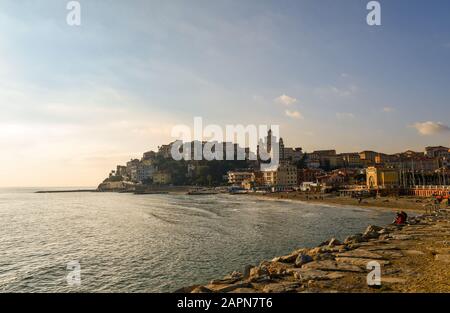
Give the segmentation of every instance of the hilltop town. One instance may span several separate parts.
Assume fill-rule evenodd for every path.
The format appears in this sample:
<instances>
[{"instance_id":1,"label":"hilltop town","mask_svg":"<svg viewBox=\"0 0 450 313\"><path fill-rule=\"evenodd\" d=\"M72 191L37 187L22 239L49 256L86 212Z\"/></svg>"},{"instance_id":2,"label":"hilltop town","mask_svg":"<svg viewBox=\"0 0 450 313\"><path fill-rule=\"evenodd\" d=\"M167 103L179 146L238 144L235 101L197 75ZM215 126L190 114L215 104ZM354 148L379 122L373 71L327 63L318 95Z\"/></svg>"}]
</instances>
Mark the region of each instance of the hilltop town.
<instances>
[{"instance_id":1,"label":"hilltop town","mask_svg":"<svg viewBox=\"0 0 450 313\"><path fill-rule=\"evenodd\" d=\"M227 186L230 191L245 193L268 193L298 191L327 193L338 192L345 195L361 197L375 192L382 195L410 195L415 196L448 195L450 182L450 148L441 146L430 146L419 152L409 150L394 154L389 154L373 151L338 153L334 149L313 151L308 153L299 147L286 147L283 139L274 137L270 131L264 140L268 151L277 150L279 161L276 166L262 169L259 146L256 159L251 157L252 153L249 148L242 148L237 144L232 144L235 160L193 160L195 142L188 143L193 147L190 151L191 156L176 162L171 156L172 143L160 146L157 152L151 151L145 152L141 159L132 159L124 165L119 165L99 187L99 191L130 191L144 188L186 186L197 186L210 187ZM238 152L243 152L244 157L238 161ZM225 152L228 143L221 143ZM202 148L207 142L200 142Z\"/></svg>"}]
</instances>

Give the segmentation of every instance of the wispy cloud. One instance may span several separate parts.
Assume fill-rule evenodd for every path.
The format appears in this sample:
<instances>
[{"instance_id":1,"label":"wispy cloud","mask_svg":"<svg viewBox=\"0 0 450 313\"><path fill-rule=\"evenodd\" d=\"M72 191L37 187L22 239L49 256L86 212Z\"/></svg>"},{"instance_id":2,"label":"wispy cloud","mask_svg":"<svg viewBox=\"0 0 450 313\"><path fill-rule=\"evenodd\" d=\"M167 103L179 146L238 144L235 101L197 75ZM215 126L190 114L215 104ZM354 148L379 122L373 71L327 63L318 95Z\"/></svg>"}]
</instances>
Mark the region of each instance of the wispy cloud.
<instances>
[{"instance_id":1,"label":"wispy cloud","mask_svg":"<svg viewBox=\"0 0 450 313\"><path fill-rule=\"evenodd\" d=\"M285 110L285 115L291 118L300 119L304 119L303 115L298 111Z\"/></svg>"},{"instance_id":2,"label":"wispy cloud","mask_svg":"<svg viewBox=\"0 0 450 313\"><path fill-rule=\"evenodd\" d=\"M336 113L336 117L339 119L351 119L355 118L355 115L352 113L345 112L343 113Z\"/></svg>"},{"instance_id":3,"label":"wispy cloud","mask_svg":"<svg viewBox=\"0 0 450 313\"><path fill-rule=\"evenodd\" d=\"M395 109L395 108L388 106L384 107L383 106L382 112L386 113L390 113L396 110Z\"/></svg>"},{"instance_id":4,"label":"wispy cloud","mask_svg":"<svg viewBox=\"0 0 450 313\"><path fill-rule=\"evenodd\" d=\"M440 122L427 121L425 122L418 122L413 125L414 128L422 135L432 135L450 132L450 127Z\"/></svg>"},{"instance_id":5,"label":"wispy cloud","mask_svg":"<svg viewBox=\"0 0 450 313\"><path fill-rule=\"evenodd\" d=\"M285 94L282 95L274 99L276 103L281 104L287 106L289 106L297 102L297 99L293 97L289 96Z\"/></svg>"},{"instance_id":6,"label":"wispy cloud","mask_svg":"<svg viewBox=\"0 0 450 313\"><path fill-rule=\"evenodd\" d=\"M315 88L314 93L320 97L347 97L355 95L358 92L359 88L355 85L354 84L344 87L330 86Z\"/></svg>"}]
</instances>

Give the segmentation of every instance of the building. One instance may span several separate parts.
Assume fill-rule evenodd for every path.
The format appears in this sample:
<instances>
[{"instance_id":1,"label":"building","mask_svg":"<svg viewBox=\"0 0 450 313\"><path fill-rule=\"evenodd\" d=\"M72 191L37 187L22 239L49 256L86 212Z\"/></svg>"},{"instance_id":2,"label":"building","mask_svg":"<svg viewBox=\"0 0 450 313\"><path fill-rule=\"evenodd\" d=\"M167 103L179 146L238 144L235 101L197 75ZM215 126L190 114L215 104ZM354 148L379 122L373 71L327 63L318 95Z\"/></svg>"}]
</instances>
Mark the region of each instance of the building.
<instances>
[{"instance_id":1,"label":"building","mask_svg":"<svg viewBox=\"0 0 450 313\"><path fill-rule=\"evenodd\" d=\"M376 158L379 153L378 153L374 151L370 151L366 150L359 153L360 157L360 159L365 161L365 163L375 163Z\"/></svg>"},{"instance_id":2,"label":"building","mask_svg":"<svg viewBox=\"0 0 450 313\"><path fill-rule=\"evenodd\" d=\"M357 152L353 153L344 153L340 154L341 158L342 158L343 166L349 168L361 168L363 165L359 153L355 153Z\"/></svg>"},{"instance_id":3,"label":"building","mask_svg":"<svg viewBox=\"0 0 450 313\"><path fill-rule=\"evenodd\" d=\"M173 143L172 141L172 143L164 145L158 147L158 154L162 156L162 157L167 159L172 157L171 151Z\"/></svg>"},{"instance_id":4,"label":"building","mask_svg":"<svg viewBox=\"0 0 450 313\"><path fill-rule=\"evenodd\" d=\"M284 162L279 164L276 168L271 169L267 169L263 171L261 171L262 175L262 185L269 187L273 187L276 190L283 190L290 189L295 186L297 186L297 170L296 166Z\"/></svg>"},{"instance_id":5,"label":"building","mask_svg":"<svg viewBox=\"0 0 450 313\"><path fill-rule=\"evenodd\" d=\"M335 187L343 185L345 182L345 175L341 173L333 172L331 172L331 173L320 176L317 177L317 181L320 185L324 186Z\"/></svg>"},{"instance_id":6,"label":"building","mask_svg":"<svg viewBox=\"0 0 450 313\"><path fill-rule=\"evenodd\" d=\"M306 167L310 169L319 169L321 164L320 165L320 160L311 155L307 155L306 163Z\"/></svg>"},{"instance_id":7,"label":"building","mask_svg":"<svg viewBox=\"0 0 450 313\"><path fill-rule=\"evenodd\" d=\"M302 148L299 147L295 148L284 147L283 149L282 156L281 160L291 161L291 162L295 163L301 160L303 156L303 153Z\"/></svg>"},{"instance_id":8,"label":"building","mask_svg":"<svg viewBox=\"0 0 450 313\"><path fill-rule=\"evenodd\" d=\"M242 186L242 185L244 181L253 182L255 181L255 176L254 172L246 171L229 171L228 174L228 183L234 186Z\"/></svg>"},{"instance_id":9,"label":"building","mask_svg":"<svg viewBox=\"0 0 450 313\"><path fill-rule=\"evenodd\" d=\"M162 185L166 185L171 183L171 174L163 171L158 171L153 174L153 183L156 184Z\"/></svg>"},{"instance_id":10,"label":"building","mask_svg":"<svg viewBox=\"0 0 450 313\"><path fill-rule=\"evenodd\" d=\"M450 148L441 146L429 146L425 148L425 155L428 157L434 158L439 157L450 157Z\"/></svg>"},{"instance_id":11,"label":"building","mask_svg":"<svg viewBox=\"0 0 450 313\"><path fill-rule=\"evenodd\" d=\"M140 162L138 159L132 159L126 163L126 172L131 181L137 182L137 168Z\"/></svg>"},{"instance_id":12,"label":"building","mask_svg":"<svg viewBox=\"0 0 450 313\"><path fill-rule=\"evenodd\" d=\"M378 164L382 164L392 162L396 162L400 160L400 156L398 155L390 155L382 153L378 153L376 157L375 158L375 163Z\"/></svg>"},{"instance_id":13,"label":"building","mask_svg":"<svg viewBox=\"0 0 450 313\"><path fill-rule=\"evenodd\" d=\"M145 160L140 162L136 168L136 181L141 183L153 178L153 175L156 170L156 168L155 168L150 160Z\"/></svg>"},{"instance_id":14,"label":"building","mask_svg":"<svg viewBox=\"0 0 450 313\"><path fill-rule=\"evenodd\" d=\"M318 169L312 169L308 168L306 169L298 169L297 172L297 185L300 185L305 182L315 182L317 181L317 177L325 174L324 170Z\"/></svg>"},{"instance_id":15,"label":"building","mask_svg":"<svg viewBox=\"0 0 450 313\"><path fill-rule=\"evenodd\" d=\"M126 166L118 165L117 164L115 175L117 176L126 177L127 175L127 168Z\"/></svg>"},{"instance_id":16,"label":"building","mask_svg":"<svg viewBox=\"0 0 450 313\"><path fill-rule=\"evenodd\" d=\"M285 188L293 187L297 185L297 167L288 163L281 163L278 167L277 171L276 184L278 187Z\"/></svg>"},{"instance_id":17,"label":"building","mask_svg":"<svg viewBox=\"0 0 450 313\"><path fill-rule=\"evenodd\" d=\"M369 189L385 189L398 188L400 183L398 170L393 168L371 167L366 169L366 184Z\"/></svg>"},{"instance_id":18,"label":"building","mask_svg":"<svg viewBox=\"0 0 450 313\"><path fill-rule=\"evenodd\" d=\"M157 153L153 151L148 151L143 154L143 156L142 160L154 160L156 157Z\"/></svg>"}]
</instances>

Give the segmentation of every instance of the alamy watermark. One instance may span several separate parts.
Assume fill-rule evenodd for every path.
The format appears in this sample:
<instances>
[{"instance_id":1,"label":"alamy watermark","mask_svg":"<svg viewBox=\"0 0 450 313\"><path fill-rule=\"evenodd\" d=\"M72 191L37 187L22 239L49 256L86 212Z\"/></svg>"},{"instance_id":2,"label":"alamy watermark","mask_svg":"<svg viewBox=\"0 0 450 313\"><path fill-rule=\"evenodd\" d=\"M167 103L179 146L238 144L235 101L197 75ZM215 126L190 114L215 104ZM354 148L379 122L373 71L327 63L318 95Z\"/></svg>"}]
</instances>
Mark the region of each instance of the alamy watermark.
<instances>
[{"instance_id":1,"label":"alamy watermark","mask_svg":"<svg viewBox=\"0 0 450 313\"><path fill-rule=\"evenodd\" d=\"M71 261L67 263L66 268L69 272L66 277L67 284L70 286L80 286L81 284L81 266L79 262L80 261Z\"/></svg>"},{"instance_id":2,"label":"alamy watermark","mask_svg":"<svg viewBox=\"0 0 450 313\"><path fill-rule=\"evenodd\" d=\"M370 10L366 18L367 24L370 26L380 26L381 24L381 4L377 1L371 1L366 5L367 10Z\"/></svg>"},{"instance_id":3,"label":"alamy watermark","mask_svg":"<svg viewBox=\"0 0 450 313\"><path fill-rule=\"evenodd\" d=\"M375 261L370 261L369 263L368 261L366 268L370 271L367 276L367 282L368 286L375 287L381 286L381 266L379 262Z\"/></svg>"},{"instance_id":4,"label":"alamy watermark","mask_svg":"<svg viewBox=\"0 0 450 313\"><path fill-rule=\"evenodd\" d=\"M79 1L69 1L66 6L66 9L70 12L68 12L66 17L66 21L69 26L80 26L81 24L81 5Z\"/></svg>"},{"instance_id":5,"label":"alamy watermark","mask_svg":"<svg viewBox=\"0 0 450 313\"><path fill-rule=\"evenodd\" d=\"M193 128L186 125L177 125L172 128L171 136L178 139L171 144L170 155L175 160L209 160L257 160L261 161L261 169L272 168L279 164L280 154L278 141L279 137L279 125L226 125L224 128L219 125L211 124L204 126L202 117L195 117Z\"/></svg>"},{"instance_id":6,"label":"alamy watermark","mask_svg":"<svg viewBox=\"0 0 450 313\"><path fill-rule=\"evenodd\" d=\"M66 16L66 21L69 26L81 26L81 5L80 1L68 1L66 7L66 9L69 11ZM366 6L366 10L370 10L366 17L366 21L369 26L381 26L381 5L379 1L369 1Z\"/></svg>"}]
</instances>

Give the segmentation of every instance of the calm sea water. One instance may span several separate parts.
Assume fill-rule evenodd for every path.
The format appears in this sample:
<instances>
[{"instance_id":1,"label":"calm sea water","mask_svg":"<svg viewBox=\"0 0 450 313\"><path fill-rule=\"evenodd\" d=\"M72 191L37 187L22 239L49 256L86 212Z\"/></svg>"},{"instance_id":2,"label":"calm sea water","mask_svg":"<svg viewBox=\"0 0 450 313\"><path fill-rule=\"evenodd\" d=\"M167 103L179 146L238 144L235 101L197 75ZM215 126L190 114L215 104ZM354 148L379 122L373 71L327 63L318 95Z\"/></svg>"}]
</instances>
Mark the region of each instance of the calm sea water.
<instances>
[{"instance_id":1,"label":"calm sea water","mask_svg":"<svg viewBox=\"0 0 450 313\"><path fill-rule=\"evenodd\" d=\"M262 260L289 253L295 248L313 246L333 236L340 238L363 230L369 224L385 225L392 220L392 213L366 209L343 207L338 208L300 203L259 199L246 196L217 195L199 196L175 195L138 195L111 193L34 194L35 189L0 189L0 292L171 292L183 286L206 282L236 270L242 270L246 264L256 264ZM69 261L78 261L81 267L81 286L69 286L66 280L68 274L67 265Z\"/></svg>"}]
</instances>

